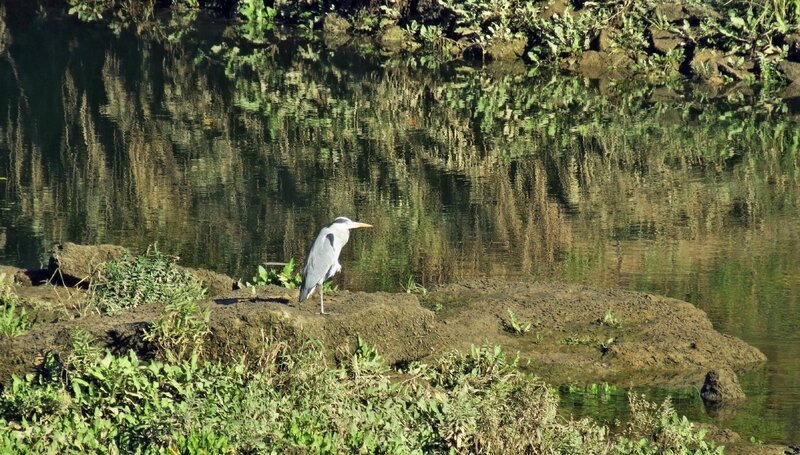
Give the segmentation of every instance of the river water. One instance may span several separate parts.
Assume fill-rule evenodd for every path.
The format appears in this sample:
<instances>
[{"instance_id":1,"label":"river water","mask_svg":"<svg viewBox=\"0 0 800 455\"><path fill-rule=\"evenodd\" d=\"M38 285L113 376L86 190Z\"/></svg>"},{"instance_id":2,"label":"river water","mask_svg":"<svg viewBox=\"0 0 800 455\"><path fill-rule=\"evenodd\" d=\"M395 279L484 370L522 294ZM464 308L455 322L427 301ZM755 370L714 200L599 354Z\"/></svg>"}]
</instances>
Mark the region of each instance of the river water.
<instances>
[{"instance_id":1,"label":"river water","mask_svg":"<svg viewBox=\"0 0 800 455\"><path fill-rule=\"evenodd\" d=\"M53 242L114 243L140 250L157 241L161 250L179 255L184 265L204 267L249 280L260 262L301 259L319 228L341 214L376 225L371 231L356 231L342 256L343 270L336 283L345 289L399 291L411 280L426 287L477 276L517 280L553 279L648 291L689 301L706 311L717 329L755 344L770 360L762 367L739 375L749 399L737 410L711 419L692 399L680 409L698 420L713 421L765 442L800 442L800 135L791 107L758 103L758 94L708 87L651 88L628 81L609 82L542 73L517 65L479 67L429 58L388 58L371 44L307 41L278 32L261 46L239 46L224 24L207 23L201 32L168 33L143 40L40 11L17 14L0 10L0 262L27 267L40 266Z\"/></svg>"}]
</instances>

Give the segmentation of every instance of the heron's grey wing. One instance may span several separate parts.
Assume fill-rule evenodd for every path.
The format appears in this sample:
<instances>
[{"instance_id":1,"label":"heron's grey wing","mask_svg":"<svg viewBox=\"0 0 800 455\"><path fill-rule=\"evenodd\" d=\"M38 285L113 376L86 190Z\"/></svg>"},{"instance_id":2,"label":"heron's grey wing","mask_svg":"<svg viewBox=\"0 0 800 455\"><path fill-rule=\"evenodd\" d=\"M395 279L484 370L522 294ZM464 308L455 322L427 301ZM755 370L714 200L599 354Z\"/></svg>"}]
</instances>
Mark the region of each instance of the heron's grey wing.
<instances>
[{"instance_id":1,"label":"heron's grey wing","mask_svg":"<svg viewBox=\"0 0 800 455\"><path fill-rule=\"evenodd\" d=\"M303 270L300 297L301 302L306 299L316 286L324 280L329 270L336 262L337 256L334 245L334 234L327 228L322 229L309 250Z\"/></svg>"}]
</instances>

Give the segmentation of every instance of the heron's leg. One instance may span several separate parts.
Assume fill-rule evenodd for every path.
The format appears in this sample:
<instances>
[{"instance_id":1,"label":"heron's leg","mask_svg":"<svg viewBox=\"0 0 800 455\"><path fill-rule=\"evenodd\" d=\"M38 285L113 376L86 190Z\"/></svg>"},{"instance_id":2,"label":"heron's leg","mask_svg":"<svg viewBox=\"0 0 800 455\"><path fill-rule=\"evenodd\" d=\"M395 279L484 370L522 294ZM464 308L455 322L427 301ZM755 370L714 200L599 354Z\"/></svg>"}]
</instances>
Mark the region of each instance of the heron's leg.
<instances>
[{"instance_id":1,"label":"heron's leg","mask_svg":"<svg viewBox=\"0 0 800 455\"><path fill-rule=\"evenodd\" d=\"M323 289L323 285L322 285L319 286L320 294L320 301L321 307L320 314L325 315L331 314L324 311Z\"/></svg>"}]
</instances>

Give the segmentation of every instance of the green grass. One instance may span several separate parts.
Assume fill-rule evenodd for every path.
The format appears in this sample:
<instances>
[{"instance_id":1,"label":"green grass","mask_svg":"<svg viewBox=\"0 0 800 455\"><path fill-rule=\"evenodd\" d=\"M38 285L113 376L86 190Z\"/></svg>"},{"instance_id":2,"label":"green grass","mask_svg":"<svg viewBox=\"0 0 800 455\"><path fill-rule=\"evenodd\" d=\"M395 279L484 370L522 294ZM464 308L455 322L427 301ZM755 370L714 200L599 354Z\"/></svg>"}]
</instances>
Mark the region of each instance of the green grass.
<instances>
[{"instance_id":1,"label":"green grass","mask_svg":"<svg viewBox=\"0 0 800 455\"><path fill-rule=\"evenodd\" d=\"M175 258L165 255L153 246L143 255L133 257L127 253L123 258L106 262L100 270L99 276L90 284L91 301L102 313L113 314L145 304L160 303L164 304L173 302L198 300L205 292L197 278L189 272L178 268L175 264Z\"/></svg>"},{"instance_id":2,"label":"green grass","mask_svg":"<svg viewBox=\"0 0 800 455\"><path fill-rule=\"evenodd\" d=\"M19 336L25 334L32 325L32 322L25 308L21 306L19 298L8 286L2 284L2 278L0 278L0 336L9 337Z\"/></svg>"},{"instance_id":3,"label":"green grass","mask_svg":"<svg viewBox=\"0 0 800 455\"><path fill-rule=\"evenodd\" d=\"M416 281L413 276L410 275L407 280L405 284L401 284L401 288L408 294L418 294L422 296L425 296L429 293L426 287Z\"/></svg>"},{"instance_id":4,"label":"green grass","mask_svg":"<svg viewBox=\"0 0 800 455\"><path fill-rule=\"evenodd\" d=\"M508 358L498 346L473 347L469 353L450 352L433 364L414 363L400 370L387 365L375 349L361 342L339 363L331 363L321 343L310 340L293 343L268 338L256 358L218 362L202 361L194 350L188 358L146 362L133 352L120 356L90 348L85 336L77 336L73 352L63 363L51 362L38 374L14 378L0 396L0 452L24 454L45 453L485 453L645 454L653 453L721 453L693 430L689 422L677 416L668 401L658 405L631 395L632 423L613 438L607 428L586 419L573 420L559 416L557 394L536 377L518 371L516 358Z\"/></svg>"}]
</instances>

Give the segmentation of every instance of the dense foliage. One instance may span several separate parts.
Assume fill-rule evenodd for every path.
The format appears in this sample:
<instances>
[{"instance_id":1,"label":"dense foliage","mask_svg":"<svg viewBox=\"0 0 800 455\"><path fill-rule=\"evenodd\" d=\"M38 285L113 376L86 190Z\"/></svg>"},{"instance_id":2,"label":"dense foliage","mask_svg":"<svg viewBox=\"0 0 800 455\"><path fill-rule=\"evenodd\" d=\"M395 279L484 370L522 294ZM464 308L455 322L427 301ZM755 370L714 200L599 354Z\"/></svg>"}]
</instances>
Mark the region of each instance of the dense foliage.
<instances>
[{"instance_id":1,"label":"dense foliage","mask_svg":"<svg viewBox=\"0 0 800 455\"><path fill-rule=\"evenodd\" d=\"M678 418L668 401L659 406L634 395L630 396L633 419L620 435L612 436L607 428L586 420L569 420L557 415L557 396L537 378L518 372L515 360L508 358L498 347L473 348L469 354L449 353L434 365L414 364L401 370L391 370L373 349L359 342L347 359L330 365L320 344L310 341L294 345L268 338L257 358L239 358L228 363L204 362L195 355L183 361L145 362L132 353L119 357L90 347L85 341L76 341L73 353L62 364L51 358L40 373L14 379L0 397L0 449L5 453L424 453L639 453L722 453L722 449L706 443L685 418Z\"/></svg>"},{"instance_id":2,"label":"dense foliage","mask_svg":"<svg viewBox=\"0 0 800 455\"><path fill-rule=\"evenodd\" d=\"M134 299L141 304L162 304L162 315L143 331L143 337L157 354L156 359L143 359L132 350L121 356L100 348L87 330L73 328L71 348L64 353L46 352L37 372L21 377L13 376L0 395L0 452L24 454L105 453L170 453L174 454L249 453L631 453L721 453L721 449L707 443L687 419L678 417L668 401L658 406L632 394L630 398L632 417L629 426L613 437L607 428L587 419L575 420L558 416L558 395L540 380L518 369L518 358L510 358L497 346L473 347L469 353L448 352L433 364L413 363L398 369L388 366L377 351L357 338L354 348L339 354L335 363L319 341L299 339L283 340L265 334L259 351L246 355L225 355L225 362L203 356L211 313L197 305L202 293L174 292L175 280L163 279L174 266L158 252L106 262L101 283L118 283L112 270L136 277L136 285L159 299ZM116 293L119 299L130 299L130 293ZM4 299L14 294L9 287ZM131 305L118 305L118 311Z\"/></svg>"},{"instance_id":3,"label":"dense foliage","mask_svg":"<svg viewBox=\"0 0 800 455\"><path fill-rule=\"evenodd\" d=\"M759 78L767 86L779 84L782 76L777 64L786 59L800 57L800 3L793 1L762 2L749 0L721 1L684 0L668 3L657 0L594 2L560 0L537 2L514 0L447 0L422 5L406 2L368 2L240 0L226 4L240 17L239 30L242 38L253 43L265 43L267 32L277 24L286 24L306 30L325 28L327 32L376 35L383 44L396 49L414 50L421 46L447 59L474 56L496 59L523 58L532 63L565 63L569 66L581 67L580 56L590 50L616 56L605 60L603 65L647 75L653 80L673 79L681 72L720 82L738 80L753 82ZM140 30L155 23L156 2L130 2L126 0L68 0L70 13L88 22L110 17L113 27L135 26ZM186 0L172 3L174 25L179 25L169 36L184 33L186 25L197 17L198 8L219 6L213 2Z\"/></svg>"},{"instance_id":4,"label":"dense foliage","mask_svg":"<svg viewBox=\"0 0 800 455\"><path fill-rule=\"evenodd\" d=\"M144 304L194 301L203 296L204 292L197 278L188 271L179 269L175 264L176 259L165 255L154 247L145 254L138 256L125 255L122 259L109 261L105 263L91 285L92 301L101 312L114 313Z\"/></svg>"}]
</instances>

